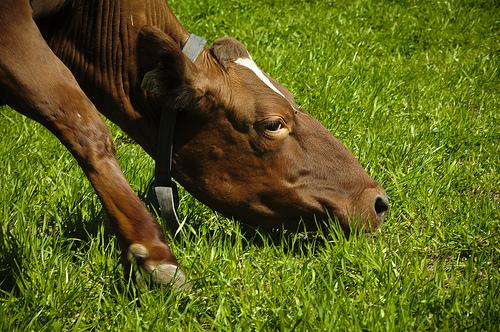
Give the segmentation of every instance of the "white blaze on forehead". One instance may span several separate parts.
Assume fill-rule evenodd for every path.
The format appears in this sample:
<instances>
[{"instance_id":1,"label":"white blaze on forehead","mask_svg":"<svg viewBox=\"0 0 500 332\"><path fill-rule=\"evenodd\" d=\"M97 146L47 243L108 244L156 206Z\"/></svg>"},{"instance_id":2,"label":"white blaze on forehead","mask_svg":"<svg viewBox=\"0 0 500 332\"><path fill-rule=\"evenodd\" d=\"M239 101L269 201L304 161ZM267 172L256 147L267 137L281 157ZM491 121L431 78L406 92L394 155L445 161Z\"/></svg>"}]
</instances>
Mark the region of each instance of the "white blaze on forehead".
<instances>
[{"instance_id":1,"label":"white blaze on forehead","mask_svg":"<svg viewBox=\"0 0 500 332\"><path fill-rule=\"evenodd\" d=\"M235 62L253 71L259 79L260 79L269 87L274 91L286 99L284 95L275 87L269 79L260 69L251 58L240 58L235 61Z\"/></svg>"},{"instance_id":2,"label":"white blaze on forehead","mask_svg":"<svg viewBox=\"0 0 500 332\"><path fill-rule=\"evenodd\" d=\"M281 96L287 101L295 111L295 108L290 101L284 95L269 79L260 69L256 64L251 58L239 58L234 62L245 67L249 69L264 83L275 92Z\"/></svg>"}]
</instances>

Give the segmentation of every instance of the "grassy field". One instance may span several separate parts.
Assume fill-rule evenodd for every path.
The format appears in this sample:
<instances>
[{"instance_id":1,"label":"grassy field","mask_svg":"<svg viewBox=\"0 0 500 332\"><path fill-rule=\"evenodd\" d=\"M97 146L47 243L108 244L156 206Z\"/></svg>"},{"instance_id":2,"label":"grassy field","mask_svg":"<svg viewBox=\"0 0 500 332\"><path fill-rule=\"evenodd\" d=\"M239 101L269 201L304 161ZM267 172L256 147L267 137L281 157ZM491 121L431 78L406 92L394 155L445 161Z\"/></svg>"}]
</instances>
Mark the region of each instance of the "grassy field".
<instances>
[{"instance_id":1,"label":"grassy field","mask_svg":"<svg viewBox=\"0 0 500 332\"><path fill-rule=\"evenodd\" d=\"M119 330L180 330L271 331L350 330L500 330L500 118L500 5L496 0L444 1L339 1L217 0L187 1L175 0L170 3L186 28L211 40L227 34L244 41L261 67L292 90L299 104L319 119L354 152L364 167L386 188L392 207L382 231L374 236L355 236L348 240L335 235L337 228L307 240L299 233L274 242L267 236L246 235L239 224L214 213L182 191L181 218L187 218L187 235L169 241L195 286L183 292L135 284L125 278L116 239L110 232L101 205L85 177L68 152L45 129L8 108L0 109L0 331ZM153 162L121 132L113 127L119 161L136 192L142 195L153 172Z\"/></svg>"}]
</instances>

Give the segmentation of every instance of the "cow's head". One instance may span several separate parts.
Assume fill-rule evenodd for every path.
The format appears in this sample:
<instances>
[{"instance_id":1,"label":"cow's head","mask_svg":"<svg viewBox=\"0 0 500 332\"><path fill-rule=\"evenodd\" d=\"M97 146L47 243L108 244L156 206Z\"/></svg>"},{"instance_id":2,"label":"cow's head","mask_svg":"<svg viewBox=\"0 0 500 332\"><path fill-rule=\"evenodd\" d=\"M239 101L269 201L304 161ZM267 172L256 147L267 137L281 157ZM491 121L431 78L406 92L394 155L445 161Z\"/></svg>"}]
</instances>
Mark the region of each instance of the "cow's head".
<instances>
[{"instance_id":1,"label":"cow's head","mask_svg":"<svg viewBox=\"0 0 500 332\"><path fill-rule=\"evenodd\" d=\"M227 216L231 216L251 225L267 228L281 227L296 228L301 218L309 229L315 227L317 220L336 216L345 230L354 225L364 230L374 230L381 224L389 206L384 190L366 173L353 156L328 130L295 103L289 91L264 73L256 66L245 47L233 38L218 39L210 49L206 49L193 64L182 52L178 44L169 37L155 30L142 29L143 47L156 47L159 51L147 52L153 79L147 85L166 111L178 111L178 120L175 133L174 176L187 190L204 203Z\"/></svg>"}]
</instances>

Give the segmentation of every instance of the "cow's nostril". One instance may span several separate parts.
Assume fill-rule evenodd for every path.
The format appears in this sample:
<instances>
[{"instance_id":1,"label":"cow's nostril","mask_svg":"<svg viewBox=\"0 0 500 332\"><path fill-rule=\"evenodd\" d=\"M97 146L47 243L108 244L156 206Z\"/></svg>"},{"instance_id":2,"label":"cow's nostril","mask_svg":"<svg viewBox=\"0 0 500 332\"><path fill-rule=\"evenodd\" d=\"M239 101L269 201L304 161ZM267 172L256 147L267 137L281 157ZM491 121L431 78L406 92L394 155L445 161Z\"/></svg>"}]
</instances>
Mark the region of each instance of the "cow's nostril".
<instances>
[{"instance_id":1,"label":"cow's nostril","mask_svg":"<svg viewBox=\"0 0 500 332\"><path fill-rule=\"evenodd\" d=\"M386 197L382 196L378 196L375 201L375 210L378 217L384 217L388 209L388 200Z\"/></svg>"}]
</instances>

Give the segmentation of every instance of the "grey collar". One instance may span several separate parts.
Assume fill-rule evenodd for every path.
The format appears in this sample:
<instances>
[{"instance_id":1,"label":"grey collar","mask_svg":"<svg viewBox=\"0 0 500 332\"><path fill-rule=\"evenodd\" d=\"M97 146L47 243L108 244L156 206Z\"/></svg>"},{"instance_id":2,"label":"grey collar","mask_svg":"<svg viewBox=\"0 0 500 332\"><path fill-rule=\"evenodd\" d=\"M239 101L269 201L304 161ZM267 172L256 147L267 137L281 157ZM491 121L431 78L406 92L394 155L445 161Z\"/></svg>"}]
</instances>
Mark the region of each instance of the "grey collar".
<instances>
[{"instance_id":1,"label":"grey collar","mask_svg":"<svg viewBox=\"0 0 500 332\"><path fill-rule=\"evenodd\" d=\"M185 44L182 50L185 55L193 62L194 62L203 49L205 44L206 44L206 40L201 37L194 34L190 34L188 39Z\"/></svg>"}]
</instances>

